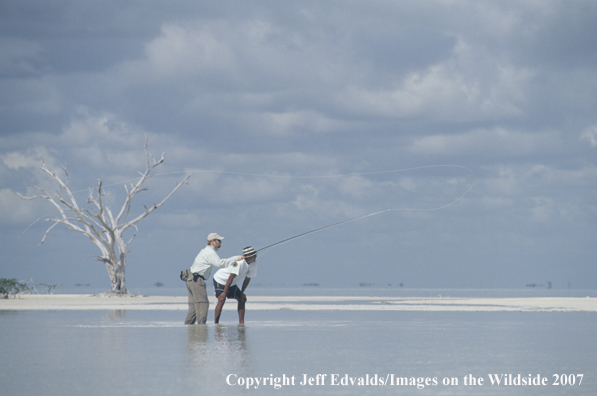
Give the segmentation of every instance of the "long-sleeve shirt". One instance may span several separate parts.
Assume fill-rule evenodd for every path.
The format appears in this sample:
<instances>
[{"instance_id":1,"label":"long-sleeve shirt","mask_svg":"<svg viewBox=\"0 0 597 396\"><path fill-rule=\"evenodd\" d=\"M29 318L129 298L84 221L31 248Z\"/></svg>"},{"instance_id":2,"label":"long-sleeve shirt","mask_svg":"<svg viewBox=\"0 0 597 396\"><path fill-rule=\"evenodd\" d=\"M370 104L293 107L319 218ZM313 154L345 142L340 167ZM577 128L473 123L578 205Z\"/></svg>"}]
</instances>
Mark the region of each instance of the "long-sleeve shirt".
<instances>
[{"instance_id":1,"label":"long-sleeve shirt","mask_svg":"<svg viewBox=\"0 0 597 396\"><path fill-rule=\"evenodd\" d=\"M213 265L219 268L224 268L229 266L233 264L237 260L238 256L233 257L225 259L221 259L216 252L215 248L208 244L206 247L201 250L195 259L193 264L191 267L191 272L199 275L206 280L209 278L211 271Z\"/></svg>"}]
</instances>

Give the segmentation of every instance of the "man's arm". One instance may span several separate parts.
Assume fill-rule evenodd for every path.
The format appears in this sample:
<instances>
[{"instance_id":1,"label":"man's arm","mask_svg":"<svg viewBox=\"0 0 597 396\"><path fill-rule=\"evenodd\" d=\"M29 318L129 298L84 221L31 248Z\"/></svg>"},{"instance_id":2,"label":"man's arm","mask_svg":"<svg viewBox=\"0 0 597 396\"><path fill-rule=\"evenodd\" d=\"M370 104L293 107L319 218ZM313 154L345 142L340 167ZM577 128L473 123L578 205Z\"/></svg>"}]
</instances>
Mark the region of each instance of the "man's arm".
<instances>
[{"instance_id":1,"label":"man's arm","mask_svg":"<svg viewBox=\"0 0 597 396\"><path fill-rule=\"evenodd\" d=\"M224 268L228 267L233 264L237 261L244 259L244 256L235 256L225 259L221 259L214 250L213 250L209 256L209 263L213 266L220 268Z\"/></svg>"}]
</instances>

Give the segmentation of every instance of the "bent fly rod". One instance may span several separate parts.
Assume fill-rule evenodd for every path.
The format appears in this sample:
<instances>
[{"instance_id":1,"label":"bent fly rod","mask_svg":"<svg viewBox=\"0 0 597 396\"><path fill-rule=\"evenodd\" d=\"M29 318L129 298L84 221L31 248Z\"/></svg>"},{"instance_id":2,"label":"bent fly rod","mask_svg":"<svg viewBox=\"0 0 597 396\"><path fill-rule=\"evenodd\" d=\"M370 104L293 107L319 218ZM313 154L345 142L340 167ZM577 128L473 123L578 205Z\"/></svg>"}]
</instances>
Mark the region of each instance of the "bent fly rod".
<instances>
[{"instance_id":1,"label":"bent fly rod","mask_svg":"<svg viewBox=\"0 0 597 396\"><path fill-rule=\"evenodd\" d=\"M313 233L337 226L369 217L392 211L435 211L443 209L448 207L456 203L461 200L464 196L468 194L474 185L474 180L467 190L461 195L450 203L434 208L426 209L404 208L387 209L350 219L346 220L322 227L293 236L269 245L264 247L257 250L257 252L262 252L267 249Z\"/></svg>"}]
</instances>

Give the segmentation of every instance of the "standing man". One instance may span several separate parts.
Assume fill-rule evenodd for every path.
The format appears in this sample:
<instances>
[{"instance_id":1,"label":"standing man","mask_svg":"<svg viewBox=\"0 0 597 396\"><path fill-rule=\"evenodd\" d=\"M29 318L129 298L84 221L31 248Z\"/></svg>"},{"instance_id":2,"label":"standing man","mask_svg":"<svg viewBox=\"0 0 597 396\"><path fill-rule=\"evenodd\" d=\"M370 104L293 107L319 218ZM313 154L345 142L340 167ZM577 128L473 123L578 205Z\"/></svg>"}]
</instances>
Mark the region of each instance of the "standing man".
<instances>
[{"instance_id":1,"label":"standing man","mask_svg":"<svg viewBox=\"0 0 597 396\"><path fill-rule=\"evenodd\" d=\"M218 324L221 312L227 298L232 298L238 300L238 307L239 323L244 324L245 305L247 298L244 292L248 286L251 278L256 276L257 270L257 262L256 264L257 252L251 247L247 247L243 249L243 259L236 262L231 266L218 270L214 275L213 280L215 293L218 300L215 310L215 323ZM237 285L244 277L242 287L240 290Z\"/></svg>"},{"instance_id":2,"label":"standing man","mask_svg":"<svg viewBox=\"0 0 597 396\"><path fill-rule=\"evenodd\" d=\"M207 246L200 251L190 269L192 276L186 282L188 293L188 302L189 306L187 315L185 320L185 324L194 324L196 320L198 324L205 324L206 322L209 305L206 289L205 282L209 277L213 266L220 268L224 268L233 264L237 261L243 260L244 256L236 256L226 259L221 259L216 252L221 246L221 241L225 238L216 233L210 233L207 238Z\"/></svg>"}]
</instances>

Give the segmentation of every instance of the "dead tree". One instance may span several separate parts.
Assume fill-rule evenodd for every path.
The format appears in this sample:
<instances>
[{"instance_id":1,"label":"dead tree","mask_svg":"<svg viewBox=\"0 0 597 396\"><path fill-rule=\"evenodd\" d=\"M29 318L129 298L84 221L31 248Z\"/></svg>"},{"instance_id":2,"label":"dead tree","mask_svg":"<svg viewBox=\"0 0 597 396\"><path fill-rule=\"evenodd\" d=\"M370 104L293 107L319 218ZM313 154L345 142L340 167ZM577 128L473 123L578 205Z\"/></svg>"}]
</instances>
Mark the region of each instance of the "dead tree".
<instances>
[{"instance_id":1,"label":"dead tree","mask_svg":"<svg viewBox=\"0 0 597 396\"><path fill-rule=\"evenodd\" d=\"M154 158L151 163L146 140L144 146L146 162L146 168L137 181L129 185L125 184L126 198L119 212L114 216L113 212L102 200L105 194L102 188L102 183L100 179L97 188L91 188L86 207L80 207L69 187L69 178L67 170L63 167L64 179L60 178L57 174L50 170L42 160L41 169L50 175L59 185L59 190L52 194L38 187L33 187L42 193L36 196L25 197L19 194L25 200L46 199L59 211L59 216L44 219L54 223L46 231L39 245L44 243L50 231L59 225L65 225L67 229L76 231L86 236L99 248L101 255L95 256L100 261L104 263L108 272L111 283L111 294L123 295L127 293L125 278L127 247L135 237L138 230L137 224L156 209L164 204L191 176L190 174L183 180L159 203L145 208L144 212L131 219L127 219L131 211L132 200L139 192L148 190L143 185L148 178L152 177L151 171L164 162L164 154L157 162ZM125 240L124 232L134 227L135 232L129 239Z\"/></svg>"}]
</instances>

